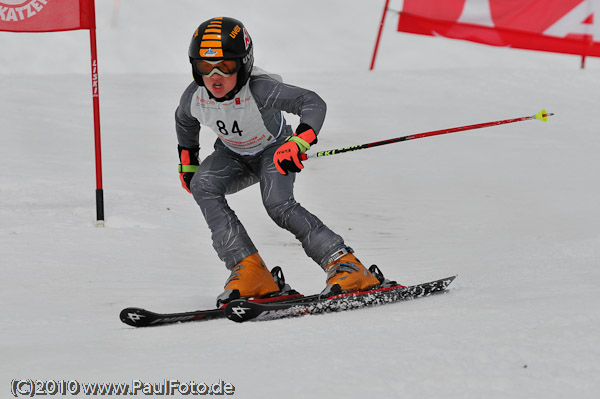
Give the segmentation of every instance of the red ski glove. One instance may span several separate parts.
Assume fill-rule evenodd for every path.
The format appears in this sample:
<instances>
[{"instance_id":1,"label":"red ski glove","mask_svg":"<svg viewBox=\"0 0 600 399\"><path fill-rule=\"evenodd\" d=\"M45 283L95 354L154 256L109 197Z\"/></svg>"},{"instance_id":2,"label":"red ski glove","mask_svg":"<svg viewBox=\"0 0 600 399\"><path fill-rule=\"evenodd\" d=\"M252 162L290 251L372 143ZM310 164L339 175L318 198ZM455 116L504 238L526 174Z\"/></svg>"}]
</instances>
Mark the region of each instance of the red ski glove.
<instances>
[{"instance_id":1,"label":"red ski glove","mask_svg":"<svg viewBox=\"0 0 600 399\"><path fill-rule=\"evenodd\" d=\"M290 172L297 173L301 171L304 167L301 161L302 159L301 154L304 154L311 146L317 142L317 138L316 134L312 128L305 124L300 124L297 129L295 135L287 138L286 143L280 146L275 153L273 160L276 168L281 174L286 175Z\"/></svg>"},{"instance_id":2,"label":"red ski glove","mask_svg":"<svg viewBox=\"0 0 600 399\"><path fill-rule=\"evenodd\" d=\"M191 181L193 177L199 166L199 158L198 160L199 147L191 148L185 148L178 146L180 162L178 170L179 170L180 178L182 186L185 190L191 193L190 186Z\"/></svg>"}]
</instances>

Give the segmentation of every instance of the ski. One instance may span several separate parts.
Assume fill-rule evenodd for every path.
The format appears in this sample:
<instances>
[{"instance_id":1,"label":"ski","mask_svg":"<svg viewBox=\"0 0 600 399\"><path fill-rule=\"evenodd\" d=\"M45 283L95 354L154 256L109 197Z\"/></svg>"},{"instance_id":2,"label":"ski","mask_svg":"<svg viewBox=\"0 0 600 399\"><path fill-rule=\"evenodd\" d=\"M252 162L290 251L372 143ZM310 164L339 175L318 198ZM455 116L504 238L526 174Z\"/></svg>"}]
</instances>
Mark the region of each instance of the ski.
<instances>
[{"instance_id":1,"label":"ski","mask_svg":"<svg viewBox=\"0 0 600 399\"><path fill-rule=\"evenodd\" d=\"M174 313L157 313L142 308L134 307L129 307L122 310L119 316L121 321L126 324L133 327L144 327L165 325L208 320L221 319L225 317L224 306L220 308ZM298 300L305 297L300 294L294 294L290 295L278 296L271 298L257 299L251 300L262 303L276 303Z\"/></svg>"},{"instance_id":2,"label":"ski","mask_svg":"<svg viewBox=\"0 0 600 399\"><path fill-rule=\"evenodd\" d=\"M280 303L260 303L239 299L230 302L224 309L226 317L237 322L243 322L251 320L269 320L343 311L375 306L428 296L434 294L444 292L456 276L410 286L393 286L352 293L343 293L325 298L321 298L317 295L301 298L295 301Z\"/></svg>"},{"instance_id":3,"label":"ski","mask_svg":"<svg viewBox=\"0 0 600 399\"><path fill-rule=\"evenodd\" d=\"M142 327L155 326L195 321L216 319L225 317L224 309L220 308L205 310L197 310L188 312L176 313L157 313L141 308L129 307L122 310L119 317L122 322L133 327Z\"/></svg>"},{"instance_id":4,"label":"ski","mask_svg":"<svg viewBox=\"0 0 600 399\"><path fill-rule=\"evenodd\" d=\"M188 311L189 312L165 313L157 313L142 308L134 307L129 307L122 310L119 316L121 321L126 324L133 327L144 327L165 325L225 318L224 305L212 309ZM286 283L281 267L277 266L270 271L272 275L281 290L266 298L254 299L250 300L263 303L272 302L283 302L296 301L306 297L294 290ZM239 293L236 289L233 298L239 298Z\"/></svg>"}]
</instances>

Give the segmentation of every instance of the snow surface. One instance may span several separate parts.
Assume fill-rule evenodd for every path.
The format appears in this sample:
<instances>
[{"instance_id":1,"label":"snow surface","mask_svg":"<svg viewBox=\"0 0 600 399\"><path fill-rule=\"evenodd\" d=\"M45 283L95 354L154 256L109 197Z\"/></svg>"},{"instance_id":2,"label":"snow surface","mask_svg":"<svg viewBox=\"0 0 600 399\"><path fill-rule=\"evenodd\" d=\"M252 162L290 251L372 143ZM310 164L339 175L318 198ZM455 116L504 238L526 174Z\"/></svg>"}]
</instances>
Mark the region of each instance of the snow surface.
<instances>
[{"instance_id":1,"label":"snow surface","mask_svg":"<svg viewBox=\"0 0 600 399\"><path fill-rule=\"evenodd\" d=\"M600 140L596 118L600 102L600 61L592 58L581 71L579 57L508 49L395 32L396 14L388 13L375 71L367 71L384 1L306 0L299 2L97 0L98 40L106 228L95 227L95 183L88 31L41 34L0 33L0 242L1 292L0 391L7 398L12 378L79 380L83 382L158 382L168 379L211 383L222 379L234 385L236 398L390 397L417 398L593 398L600 387L600 296L596 287L600 278ZM438 129L530 115L544 108L557 114L546 123L530 121L424 139L310 161L297 180L296 198L342 235L366 264L378 264L389 277L409 284L459 274L448 294L367 310L273 322L236 324L226 320L135 330L118 321L119 310L130 305L164 312L211 308L228 274L211 248L209 232L194 201L179 185L173 115L179 96L191 79L187 57L188 41L198 23L221 14L243 19L255 43L256 65L282 74L287 82L316 90L328 102L328 116L317 147L319 151ZM250 232L269 266L282 265L291 285L307 294L323 288L324 276L291 235L275 226L261 208L257 186L230 197L230 202ZM208 154L215 136L204 132L202 156ZM400 9L402 1L391 1L390 8Z\"/></svg>"}]
</instances>

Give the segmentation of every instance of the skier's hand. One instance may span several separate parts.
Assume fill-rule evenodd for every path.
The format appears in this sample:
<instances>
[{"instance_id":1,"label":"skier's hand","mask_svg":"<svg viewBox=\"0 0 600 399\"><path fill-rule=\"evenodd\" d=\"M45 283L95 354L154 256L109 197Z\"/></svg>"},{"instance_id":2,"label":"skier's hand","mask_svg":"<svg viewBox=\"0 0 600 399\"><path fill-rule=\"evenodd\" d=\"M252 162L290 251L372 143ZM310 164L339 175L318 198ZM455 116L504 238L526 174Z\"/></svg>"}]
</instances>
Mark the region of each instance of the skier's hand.
<instances>
[{"instance_id":1,"label":"skier's hand","mask_svg":"<svg viewBox=\"0 0 600 399\"><path fill-rule=\"evenodd\" d=\"M193 172L187 172L183 173L180 173L180 180L183 188L189 193L191 193L190 187L191 181L195 173Z\"/></svg>"},{"instance_id":2,"label":"skier's hand","mask_svg":"<svg viewBox=\"0 0 600 399\"><path fill-rule=\"evenodd\" d=\"M301 171L304 167L300 159L301 150L298 144L291 140L293 136L288 138L288 141L277 149L273 161L278 172L286 176L290 172L296 173Z\"/></svg>"},{"instance_id":3,"label":"skier's hand","mask_svg":"<svg viewBox=\"0 0 600 399\"><path fill-rule=\"evenodd\" d=\"M273 160L276 168L281 174L286 175L290 172L297 173L301 171L304 167L301 161L306 158L301 157L310 147L310 146L318 141L314 130L305 124L301 124L298 128L294 136L288 137L285 143L279 147L275 153Z\"/></svg>"},{"instance_id":4,"label":"skier's hand","mask_svg":"<svg viewBox=\"0 0 600 399\"><path fill-rule=\"evenodd\" d=\"M199 165L198 152L199 154L199 147L191 148L184 148L178 145L179 156L180 160L179 169L180 178L182 186L185 190L191 193L190 186L191 181Z\"/></svg>"}]
</instances>

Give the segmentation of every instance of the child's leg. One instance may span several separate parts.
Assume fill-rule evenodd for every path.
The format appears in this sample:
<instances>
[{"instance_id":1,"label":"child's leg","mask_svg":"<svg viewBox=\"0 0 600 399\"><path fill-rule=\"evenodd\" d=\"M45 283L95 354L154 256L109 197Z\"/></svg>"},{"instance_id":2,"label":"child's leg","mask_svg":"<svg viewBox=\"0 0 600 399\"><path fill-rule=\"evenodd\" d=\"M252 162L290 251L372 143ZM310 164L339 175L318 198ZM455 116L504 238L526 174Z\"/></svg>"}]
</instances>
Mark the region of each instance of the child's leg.
<instances>
[{"instance_id":1,"label":"child's leg","mask_svg":"<svg viewBox=\"0 0 600 399\"><path fill-rule=\"evenodd\" d=\"M257 182L257 178L243 161L226 150L217 150L202 161L191 182L191 191L203 214L212 233L213 245L220 259L224 261L227 268L231 270L241 259L258 252L240 221L225 199L225 195L237 192Z\"/></svg>"},{"instance_id":2,"label":"child's leg","mask_svg":"<svg viewBox=\"0 0 600 399\"><path fill-rule=\"evenodd\" d=\"M306 254L324 269L327 267L327 261L331 255L345 246L343 238L332 231L318 218L294 200L293 187L296 174L291 173L286 176L279 173L273 164L271 150L264 153L259 173L262 198L263 203L269 215L277 225L291 232L301 242Z\"/></svg>"}]
</instances>

